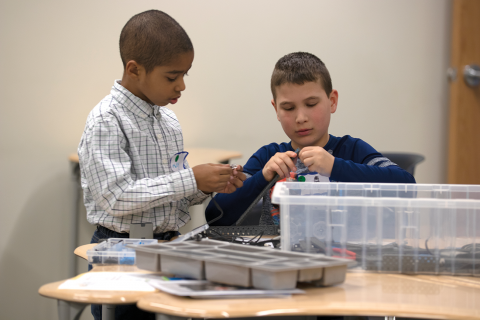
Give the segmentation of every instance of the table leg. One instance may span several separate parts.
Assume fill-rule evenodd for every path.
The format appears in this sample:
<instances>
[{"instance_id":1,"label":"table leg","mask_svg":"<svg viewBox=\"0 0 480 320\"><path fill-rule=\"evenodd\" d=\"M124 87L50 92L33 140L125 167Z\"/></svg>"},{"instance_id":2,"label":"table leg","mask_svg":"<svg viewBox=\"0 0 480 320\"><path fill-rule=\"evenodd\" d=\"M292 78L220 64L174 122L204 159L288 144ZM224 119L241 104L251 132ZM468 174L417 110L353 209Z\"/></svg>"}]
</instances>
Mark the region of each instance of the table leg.
<instances>
[{"instance_id":1,"label":"table leg","mask_svg":"<svg viewBox=\"0 0 480 320\"><path fill-rule=\"evenodd\" d=\"M57 300L57 304L59 320L78 320L83 310L87 304L84 304L80 303L61 300Z\"/></svg>"},{"instance_id":2,"label":"table leg","mask_svg":"<svg viewBox=\"0 0 480 320\"><path fill-rule=\"evenodd\" d=\"M80 168L78 163L74 163L72 164L74 191L74 200L71 220L70 227L70 244L72 252L76 249L77 245L79 230L78 223L77 223L79 215L79 207L81 199L82 191L80 180ZM76 256L72 254L72 258L69 272L71 278L77 275Z\"/></svg>"},{"instance_id":3,"label":"table leg","mask_svg":"<svg viewBox=\"0 0 480 320\"><path fill-rule=\"evenodd\" d=\"M192 318L188 318L175 316L164 314L156 313L156 320L185 320L190 319Z\"/></svg>"},{"instance_id":4,"label":"table leg","mask_svg":"<svg viewBox=\"0 0 480 320\"><path fill-rule=\"evenodd\" d=\"M115 305L105 304L103 304L102 307L102 320L114 320L115 318Z\"/></svg>"}]
</instances>

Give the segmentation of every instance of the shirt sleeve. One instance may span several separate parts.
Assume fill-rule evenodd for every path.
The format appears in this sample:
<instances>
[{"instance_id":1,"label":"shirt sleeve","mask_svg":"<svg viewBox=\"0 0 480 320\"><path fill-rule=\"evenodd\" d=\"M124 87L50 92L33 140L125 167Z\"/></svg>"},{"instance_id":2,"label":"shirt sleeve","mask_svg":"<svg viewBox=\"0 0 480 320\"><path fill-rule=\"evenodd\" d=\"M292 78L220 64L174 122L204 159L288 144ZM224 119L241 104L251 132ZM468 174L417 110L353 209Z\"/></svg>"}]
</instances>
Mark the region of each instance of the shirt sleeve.
<instances>
[{"instance_id":1,"label":"shirt sleeve","mask_svg":"<svg viewBox=\"0 0 480 320\"><path fill-rule=\"evenodd\" d=\"M263 176L261 169L254 175L249 177L244 181L243 186L231 194L217 194L214 198L224 213L223 217L211 224L213 225L226 226L233 225L252 203L254 199L258 196L268 183ZM213 201L210 201L205 213L207 222L219 216L221 213L215 205Z\"/></svg>"},{"instance_id":2,"label":"shirt sleeve","mask_svg":"<svg viewBox=\"0 0 480 320\"><path fill-rule=\"evenodd\" d=\"M214 222L212 225L227 226L234 224L262 191L268 183L265 179L262 172L263 167L267 163L271 156L277 152L285 152L286 146L284 145L271 144L262 147L252 155L244 166L243 171L248 177L244 182L242 188L237 189L233 194L218 194L214 197L224 214L222 218ZM217 217L221 214L212 200L207 207L205 213L207 222Z\"/></svg>"},{"instance_id":3,"label":"shirt sleeve","mask_svg":"<svg viewBox=\"0 0 480 320\"><path fill-rule=\"evenodd\" d=\"M334 162L330 179L339 182L355 182L378 183L416 183L414 177L409 173L401 168L377 151L367 143L357 138L352 149L348 154L347 160L336 156Z\"/></svg>"},{"instance_id":4,"label":"shirt sleeve","mask_svg":"<svg viewBox=\"0 0 480 320\"><path fill-rule=\"evenodd\" d=\"M380 167L380 164L376 165L359 164L349 160L344 160L340 158L335 158L334 163L330 179L341 182L355 182L378 183L416 183L416 182L412 175L394 164L384 167Z\"/></svg>"},{"instance_id":5,"label":"shirt sleeve","mask_svg":"<svg viewBox=\"0 0 480 320\"><path fill-rule=\"evenodd\" d=\"M111 216L122 216L141 212L169 202L177 201L181 199L198 193L196 182L192 169L186 169L166 175L162 175L154 178L134 179L134 173L132 173L132 160L125 150L128 148L128 142L118 125L111 121L101 121L92 125L86 132L85 145L79 155L81 169L84 173L89 188L96 203Z\"/></svg>"}]
</instances>

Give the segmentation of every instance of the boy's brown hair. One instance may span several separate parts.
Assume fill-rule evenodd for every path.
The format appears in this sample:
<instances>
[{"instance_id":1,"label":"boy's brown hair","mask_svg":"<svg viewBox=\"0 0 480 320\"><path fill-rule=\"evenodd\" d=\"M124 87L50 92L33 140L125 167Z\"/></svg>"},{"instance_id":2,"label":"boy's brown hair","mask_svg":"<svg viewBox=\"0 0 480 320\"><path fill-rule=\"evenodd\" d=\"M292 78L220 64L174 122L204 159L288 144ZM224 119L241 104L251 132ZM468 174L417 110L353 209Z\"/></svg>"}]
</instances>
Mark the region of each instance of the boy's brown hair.
<instances>
[{"instance_id":1,"label":"boy's brown hair","mask_svg":"<svg viewBox=\"0 0 480 320\"><path fill-rule=\"evenodd\" d=\"M276 100L276 88L286 83L290 83L302 85L306 82L315 82L319 80L328 97L332 91L332 84L330 75L324 63L319 58L312 54L304 52L294 52L286 55L277 61L271 77L271 89L274 100Z\"/></svg>"},{"instance_id":2,"label":"boy's brown hair","mask_svg":"<svg viewBox=\"0 0 480 320\"><path fill-rule=\"evenodd\" d=\"M189 37L180 24L167 14L158 10L150 10L138 14L134 16L126 23L121 32L119 44L121 58L125 69L127 62L133 60L144 67L147 73L153 70L155 66L165 65L169 63L179 54L193 51L193 46Z\"/></svg>"}]
</instances>

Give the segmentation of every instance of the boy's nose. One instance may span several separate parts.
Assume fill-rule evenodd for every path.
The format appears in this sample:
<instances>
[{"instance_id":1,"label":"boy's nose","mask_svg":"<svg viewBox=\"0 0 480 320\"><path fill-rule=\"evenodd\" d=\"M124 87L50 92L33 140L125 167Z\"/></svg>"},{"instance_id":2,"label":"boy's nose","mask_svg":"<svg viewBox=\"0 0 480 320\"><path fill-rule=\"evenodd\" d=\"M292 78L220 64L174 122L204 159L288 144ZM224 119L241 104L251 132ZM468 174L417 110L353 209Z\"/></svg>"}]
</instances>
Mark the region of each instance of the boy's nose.
<instances>
[{"instance_id":1,"label":"boy's nose","mask_svg":"<svg viewBox=\"0 0 480 320\"><path fill-rule=\"evenodd\" d=\"M302 112L298 112L296 118L296 122L299 123L303 123L307 121L308 119L307 115L306 114Z\"/></svg>"},{"instance_id":2,"label":"boy's nose","mask_svg":"<svg viewBox=\"0 0 480 320\"><path fill-rule=\"evenodd\" d=\"M175 89L178 91L184 91L186 88L185 82L183 78L180 81L180 82Z\"/></svg>"}]
</instances>

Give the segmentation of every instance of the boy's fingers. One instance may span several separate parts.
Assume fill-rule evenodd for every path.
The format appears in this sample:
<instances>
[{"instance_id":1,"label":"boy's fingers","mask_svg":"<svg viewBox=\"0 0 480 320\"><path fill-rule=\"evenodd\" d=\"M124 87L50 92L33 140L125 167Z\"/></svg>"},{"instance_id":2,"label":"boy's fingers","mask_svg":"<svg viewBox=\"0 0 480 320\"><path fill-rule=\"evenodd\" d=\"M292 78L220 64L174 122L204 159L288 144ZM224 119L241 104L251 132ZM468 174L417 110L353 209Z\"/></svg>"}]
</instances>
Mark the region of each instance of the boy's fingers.
<instances>
[{"instance_id":1,"label":"boy's fingers","mask_svg":"<svg viewBox=\"0 0 480 320\"><path fill-rule=\"evenodd\" d=\"M285 156L281 158L287 167L288 173L287 171L287 176L288 176L290 171L296 171L296 168L294 163L292 159L287 154L286 158Z\"/></svg>"},{"instance_id":2,"label":"boy's fingers","mask_svg":"<svg viewBox=\"0 0 480 320\"><path fill-rule=\"evenodd\" d=\"M241 180L241 181L245 181L246 179L246 175L244 173L240 172L236 174L235 177Z\"/></svg>"},{"instance_id":3,"label":"boy's fingers","mask_svg":"<svg viewBox=\"0 0 480 320\"><path fill-rule=\"evenodd\" d=\"M304 159L303 162L304 164L307 168L314 164L314 160L316 160L312 157L308 157Z\"/></svg>"},{"instance_id":4,"label":"boy's fingers","mask_svg":"<svg viewBox=\"0 0 480 320\"><path fill-rule=\"evenodd\" d=\"M307 158L303 160L302 159L303 164L308 168L312 163L311 158Z\"/></svg>"},{"instance_id":5,"label":"boy's fingers","mask_svg":"<svg viewBox=\"0 0 480 320\"><path fill-rule=\"evenodd\" d=\"M275 162L278 168L278 170L275 170L282 178L288 175L289 171L288 168L285 163L281 158L280 160Z\"/></svg>"},{"instance_id":6,"label":"boy's fingers","mask_svg":"<svg viewBox=\"0 0 480 320\"><path fill-rule=\"evenodd\" d=\"M229 184L225 190L225 193L229 194L235 192L237 188L231 184L230 185Z\"/></svg>"},{"instance_id":7,"label":"boy's fingers","mask_svg":"<svg viewBox=\"0 0 480 320\"><path fill-rule=\"evenodd\" d=\"M299 158L303 161L304 158L309 154L312 149L312 147L304 147L301 151L300 149L299 155L298 153Z\"/></svg>"},{"instance_id":8,"label":"boy's fingers","mask_svg":"<svg viewBox=\"0 0 480 320\"><path fill-rule=\"evenodd\" d=\"M230 167L235 170L238 171L243 171L243 167L241 165L237 165L231 164ZM234 166L236 167L233 167Z\"/></svg>"},{"instance_id":9,"label":"boy's fingers","mask_svg":"<svg viewBox=\"0 0 480 320\"><path fill-rule=\"evenodd\" d=\"M215 172L221 175L229 175L229 177L232 173L232 168L229 166L231 165L221 164L210 164L215 167Z\"/></svg>"},{"instance_id":10,"label":"boy's fingers","mask_svg":"<svg viewBox=\"0 0 480 320\"><path fill-rule=\"evenodd\" d=\"M239 172L243 172L243 167L240 165L231 165L231 166L233 170L233 175L235 175L236 176Z\"/></svg>"},{"instance_id":11,"label":"boy's fingers","mask_svg":"<svg viewBox=\"0 0 480 320\"><path fill-rule=\"evenodd\" d=\"M281 177L283 177L283 172L280 168L275 162L270 168L270 171L277 174Z\"/></svg>"},{"instance_id":12,"label":"boy's fingers","mask_svg":"<svg viewBox=\"0 0 480 320\"><path fill-rule=\"evenodd\" d=\"M309 149L307 148L305 148L301 150L299 154L299 157L302 162L304 162L305 159L308 158L311 153Z\"/></svg>"},{"instance_id":13,"label":"boy's fingers","mask_svg":"<svg viewBox=\"0 0 480 320\"><path fill-rule=\"evenodd\" d=\"M224 193L229 194L234 192L237 188L232 184L228 184L226 185L222 188L216 191L216 192L220 193Z\"/></svg>"},{"instance_id":14,"label":"boy's fingers","mask_svg":"<svg viewBox=\"0 0 480 320\"><path fill-rule=\"evenodd\" d=\"M303 162L305 151L306 153L306 148L305 148L301 150L300 151L298 154L298 158Z\"/></svg>"},{"instance_id":15,"label":"boy's fingers","mask_svg":"<svg viewBox=\"0 0 480 320\"><path fill-rule=\"evenodd\" d=\"M288 151L284 153L287 154L290 158L294 158L298 155L294 152L292 151Z\"/></svg>"},{"instance_id":16,"label":"boy's fingers","mask_svg":"<svg viewBox=\"0 0 480 320\"><path fill-rule=\"evenodd\" d=\"M275 162L272 165L272 171L276 172L280 177L283 177L283 173L284 174L282 170L279 165Z\"/></svg>"},{"instance_id":17,"label":"boy's fingers","mask_svg":"<svg viewBox=\"0 0 480 320\"><path fill-rule=\"evenodd\" d=\"M239 188L243 186L243 182L239 179L235 177L234 178L230 180L230 183L237 188Z\"/></svg>"},{"instance_id":18,"label":"boy's fingers","mask_svg":"<svg viewBox=\"0 0 480 320\"><path fill-rule=\"evenodd\" d=\"M219 185L215 188L215 192L220 193L225 193L225 191L228 187L229 185L228 181L227 183Z\"/></svg>"}]
</instances>

